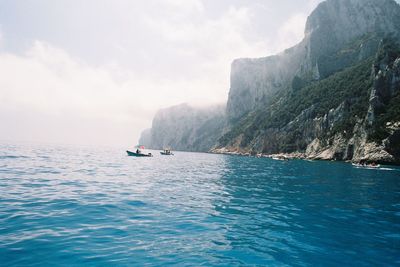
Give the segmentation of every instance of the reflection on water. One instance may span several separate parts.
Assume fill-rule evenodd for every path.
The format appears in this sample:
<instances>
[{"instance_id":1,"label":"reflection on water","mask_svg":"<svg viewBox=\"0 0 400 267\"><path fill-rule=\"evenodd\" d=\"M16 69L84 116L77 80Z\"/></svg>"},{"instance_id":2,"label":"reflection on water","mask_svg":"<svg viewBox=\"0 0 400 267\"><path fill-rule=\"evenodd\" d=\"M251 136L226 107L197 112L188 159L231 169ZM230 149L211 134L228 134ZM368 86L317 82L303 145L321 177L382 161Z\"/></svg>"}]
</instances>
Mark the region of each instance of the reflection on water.
<instances>
[{"instance_id":1,"label":"reflection on water","mask_svg":"<svg viewBox=\"0 0 400 267\"><path fill-rule=\"evenodd\" d=\"M200 265L236 266L243 265L355 265L399 265L400 233L400 171L396 168L384 171L353 168L350 164L340 163L293 161L285 162L263 159L177 152L174 157L157 156L153 158L131 158L124 155L124 150L63 147L1 145L0 158L0 262L6 265L46 264L51 265L160 265L171 264L195 266Z\"/></svg>"}]
</instances>

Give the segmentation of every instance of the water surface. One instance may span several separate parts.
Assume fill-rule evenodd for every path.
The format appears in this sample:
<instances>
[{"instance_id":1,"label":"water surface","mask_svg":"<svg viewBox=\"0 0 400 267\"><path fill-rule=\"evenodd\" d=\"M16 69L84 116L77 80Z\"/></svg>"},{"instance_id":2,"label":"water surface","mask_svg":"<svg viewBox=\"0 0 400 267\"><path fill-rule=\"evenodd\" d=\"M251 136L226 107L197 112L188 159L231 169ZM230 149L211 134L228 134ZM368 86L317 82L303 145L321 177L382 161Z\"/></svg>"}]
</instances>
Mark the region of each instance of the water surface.
<instances>
[{"instance_id":1,"label":"water surface","mask_svg":"<svg viewBox=\"0 0 400 267\"><path fill-rule=\"evenodd\" d=\"M346 163L310 162L297 160L286 162L262 159L218 155L176 152L174 156L156 156L152 158L128 158L122 150L78 147L33 145L16 145L2 144L0 150L0 266L77 266L156 266L165 265L188 266L391 266L400 265L400 169L391 167L385 170L357 169Z\"/></svg>"}]
</instances>

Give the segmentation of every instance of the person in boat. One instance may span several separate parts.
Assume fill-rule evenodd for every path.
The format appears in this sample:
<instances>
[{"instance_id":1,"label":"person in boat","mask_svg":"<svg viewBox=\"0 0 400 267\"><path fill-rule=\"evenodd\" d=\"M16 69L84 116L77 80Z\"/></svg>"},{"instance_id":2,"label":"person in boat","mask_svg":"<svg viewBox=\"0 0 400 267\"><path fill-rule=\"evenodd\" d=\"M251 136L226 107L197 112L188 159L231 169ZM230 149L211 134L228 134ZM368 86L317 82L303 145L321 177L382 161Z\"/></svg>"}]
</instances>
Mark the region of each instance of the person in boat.
<instances>
[{"instance_id":1,"label":"person in boat","mask_svg":"<svg viewBox=\"0 0 400 267\"><path fill-rule=\"evenodd\" d=\"M136 154L140 154L141 152L138 148L136 151Z\"/></svg>"},{"instance_id":2,"label":"person in boat","mask_svg":"<svg viewBox=\"0 0 400 267\"><path fill-rule=\"evenodd\" d=\"M169 148L165 148L164 148L162 153L161 151L161 154L166 155L172 155L172 153L170 149Z\"/></svg>"}]
</instances>

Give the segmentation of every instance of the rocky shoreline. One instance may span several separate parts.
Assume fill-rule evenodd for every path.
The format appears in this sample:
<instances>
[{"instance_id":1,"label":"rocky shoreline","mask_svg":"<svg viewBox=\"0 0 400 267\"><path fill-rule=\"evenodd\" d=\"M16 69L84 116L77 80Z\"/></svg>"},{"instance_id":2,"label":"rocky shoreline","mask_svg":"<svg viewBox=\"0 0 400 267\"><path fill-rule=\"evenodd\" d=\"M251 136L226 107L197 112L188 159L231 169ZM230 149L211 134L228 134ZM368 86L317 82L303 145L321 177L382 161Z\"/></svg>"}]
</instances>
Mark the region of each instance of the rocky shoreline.
<instances>
[{"instance_id":1,"label":"rocky shoreline","mask_svg":"<svg viewBox=\"0 0 400 267\"><path fill-rule=\"evenodd\" d=\"M220 149L213 149L208 153L215 154L235 156L251 157L264 158L271 158L281 160L294 160L296 159L301 160L326 161L345 162L358 164L361 163L376 164L389 165L400 166L400 164L392 161L390 159L386 160L379 159L379 157L361 158L356 160L344 160L332 157L327 156L327 154L313 155L306 155L308 154L303 152L281 153L271 154L248 152L249 151L229 150L225 148ZM381 156L387 153L381 152L383 153L377 153Z\"/></svg>"}]
</instances>

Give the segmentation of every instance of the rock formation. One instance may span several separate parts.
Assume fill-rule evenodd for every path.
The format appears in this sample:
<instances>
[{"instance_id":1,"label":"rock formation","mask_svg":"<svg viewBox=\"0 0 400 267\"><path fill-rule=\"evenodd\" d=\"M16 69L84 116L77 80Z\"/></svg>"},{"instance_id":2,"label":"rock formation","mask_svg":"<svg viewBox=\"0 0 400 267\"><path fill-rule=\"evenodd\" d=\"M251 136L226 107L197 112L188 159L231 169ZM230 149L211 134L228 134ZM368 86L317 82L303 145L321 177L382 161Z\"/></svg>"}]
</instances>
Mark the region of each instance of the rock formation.
<instances>
[{"instance_id":1,"label":"rock formation","mask_svg":"<svg viewBox=\"0 0 400 267\"><path fill-rule=\"evenodd\" d=\"M144 131L139 142L149 148L156 149L161 149L169 147L174 150L207 152L216 144L218 139L221 135L225 118L225 106L213 106L201 108L196 108L192 107L187 104L179 105L158 111L152 123L152 128Z\"/></svg>"},{"instance_id":2,"label":"rock formation","mask_svg":"<svg viewBox=\"0 0 400 267\"><path fill-rule=\"evenodd\" d=\"M231 73L231 85L227 107L227 115L234 122L245 114L268 103L272 95L278 91L290 87L294 79L308 81L324 78L346 67L350 66L371 56L376 52L381 36L389 34L399 37L400 18L398 14L400 7L394 0L383 0L378 2L374 0L328 0L320 4L312 13L307 20L304 39L301 43L277 55L258 59L238 59L233 62ZM359 41L355 46L351 42ZM351 49L343 49L351 46Z\"/></svg>"},{"instance_id":3,"label":"rock formation","mask_svg":"<svg viewBox=\"0 0 400 267\"><path fill-rule=\"evenodd\" d=\"M203 118L192 124L188 122L183 123L175 118L171 120L169 116L174 113L171 109L165 117L159 114L154 118L151 143L159 147L169 142L183 149L191 151L203 151L210 147L217 153L235 153L256 154L293 153L309 158L335 160L369 161L400 164L400 15L400 6L393 0L328 0L321 3L312 13L307 20L304 39L297 45L277 55L255 59L238 59L233 61L231 68L231 84L225 116L219 112L216 118L201 116L187 106L185 114L192 118L199 116ZM156 125L168 125L167 129L176 129L179 139L163 139L163 134L155 134ZM203 123L213 121L211 131L198 131ZM203 143L200 147L194 140L199 137L198 142Z\"/></svg>"}]
</instances>

